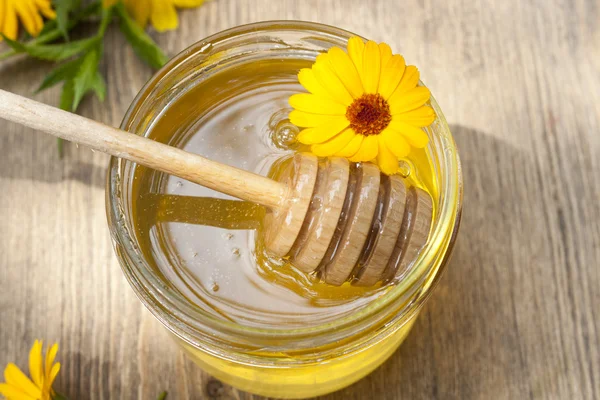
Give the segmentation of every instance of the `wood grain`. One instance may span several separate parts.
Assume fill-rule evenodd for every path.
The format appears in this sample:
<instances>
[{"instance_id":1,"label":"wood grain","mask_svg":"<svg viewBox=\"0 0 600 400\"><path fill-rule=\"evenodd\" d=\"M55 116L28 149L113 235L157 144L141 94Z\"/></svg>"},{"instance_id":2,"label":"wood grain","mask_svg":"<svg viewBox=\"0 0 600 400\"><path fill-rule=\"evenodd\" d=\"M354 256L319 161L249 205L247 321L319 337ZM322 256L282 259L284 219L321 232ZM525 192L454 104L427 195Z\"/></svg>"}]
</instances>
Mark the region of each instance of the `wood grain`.
<instances>
[{"instance_id":1,"label":"wood grain","mask_svg":"<svg viewBox=\"0 0 600 400\"><path fill-rule=\"evenodd\" d=\"M405 343L389 361L364 380L325 399L600 399L600 92L600 7L597 0L502 1L433 0L214 0L196 10L182 12L179 31L154 36L171 55L207 35L239 24L270 19L303 19L340 26L379 41L386 41L422 70L422 77L444 110L461 151L465 181L465 199L462 229L449 268ZM113 255L105 220L103 190L107 157L68 145L65 160L58 161L54 140L9 123L1 123L0 146L0 366L12 361L26 367L29 348L35 337L60 342L62 370L55 387L73 399L153 399L167 389L171 399L257 399L215 381L187 360L137 299L126 282ZM94 100L84 102L82 115L117 126L133 98L152 72L137 60L116 29L110 29L102 68L108 78L108 97L103 105ZM15 59L0 64L0 87L29 97L50 65ZM59 93L53 89L34 98L56 106Z\"/></svg>"}]
</instances>

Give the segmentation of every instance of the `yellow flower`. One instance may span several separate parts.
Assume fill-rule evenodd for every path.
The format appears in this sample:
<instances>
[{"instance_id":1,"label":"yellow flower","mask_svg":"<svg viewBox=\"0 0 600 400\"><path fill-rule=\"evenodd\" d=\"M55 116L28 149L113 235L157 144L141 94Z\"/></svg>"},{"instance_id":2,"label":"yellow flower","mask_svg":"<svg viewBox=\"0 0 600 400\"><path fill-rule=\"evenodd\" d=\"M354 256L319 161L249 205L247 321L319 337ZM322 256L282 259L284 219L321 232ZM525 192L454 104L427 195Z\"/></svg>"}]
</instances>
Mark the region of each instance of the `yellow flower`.
<instances>
[{"instance_id":1,"label":"yellow flower","mask_svg":"<svg viewBox=\"0 0 600 400\"><path fill-rule=\"evenodd\" d=\"M42 29L44 24L42 15L50 19L54 19L56 15L51 5L51 0L0 0L0 32L10 39L16 40L18 35L18 17L27 31L32 36L38 36Z\"/></svg>"},{"instance_id":2,"label":"yellow flower","mask_svg":"<svg viewBox=\"0 0 600 400\"><path fill-rule=\"evenodd\" d=\"M299 81L309 93L293 94L288 101L294 109L289 115L291 123L304 128L296 138L303 144L311 145L312 152L319 157L337 156L346 157L355 162L376 161L382 171L390 176L398 171L398 159L408 156L411 147L422 148L428 144L428 136L421 128L430 125L436 117L432 108L426 105L430 98L430 91L425 87L419 86L419 72L415 66L406 66L404 58L400 55L394 55L387 44L369 41L365 44L359 37L353 37L348 41L347 52L335 46L326 53L319 55L311 68L302 69L298 75Z\"/></svg>"},{"instance_id":3,"label":"yellow flower","mask_svg":"<svg viewBox=\"0 0 600 400\"><path fill-rule=\"evenodd\" d=\"M123 0L126 7L129 13L141 27L145 28L149 20L157 31L162 32L168 30L172 30L178 28L178 19L176 7L183 8L191 8L201 6L205 0ZM103 0L104 7L109 7L119 2L121 0Z\"/></svg>"},{"instance_id":4,"label":"yellow flower","mask_svg":"<svg viewBox=\"0 0 600 400\"><path fill-rule=\"evenodd\" d=\"M42 342L36 340L30 351L29 360L30 379L13 363L8 364L4 372L6 383L0 383L0 394L4 396L7 400L50 400L55 393L52 389L52 385L60 369L60 363L53 363L59 347L56 343L47 350L45 360L43 360L42 351Z\"/></svg>"}]
</instances>

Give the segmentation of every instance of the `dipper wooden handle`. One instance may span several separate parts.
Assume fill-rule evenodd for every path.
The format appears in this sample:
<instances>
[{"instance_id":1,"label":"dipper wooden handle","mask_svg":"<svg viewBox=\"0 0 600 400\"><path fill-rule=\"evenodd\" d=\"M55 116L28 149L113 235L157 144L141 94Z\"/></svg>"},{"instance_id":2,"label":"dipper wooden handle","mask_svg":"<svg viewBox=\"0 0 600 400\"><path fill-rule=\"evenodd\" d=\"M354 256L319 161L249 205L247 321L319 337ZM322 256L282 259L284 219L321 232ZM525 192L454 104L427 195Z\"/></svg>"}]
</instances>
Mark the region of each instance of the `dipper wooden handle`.
<instances>
[{"instance_id":1,"label":"dipper wooden handle","mask_svg":"<svg viewBox=\"0 0 600 400\"><path fill-rule=\"evenodd\" d=\"M8 92L0 90L0 118L15 122L69 141L84 145L98 151L129 160L154 169L183 178L190 181L226 194L273 208L277 208L284 204L289 191L285 185L257 174L213 161L192 153L187 152L126 131L120 130L66 111Z\"/></svg>"},{"instance_id":2,"label":"dipper wooden handle","mask_svg":"<svg viewBox=\"0 0 600 400\"><path fill-rule=\"evenodd\" d=\"M382 280L389 280L401 277L409 268L427 242L432 218L432 198L420 188L408 188L399 176L384 176L373 163L351 164L344 158L317 159L314 155L299 153L285 161L277 174L271 179L227 165L127 132L0 90L0 117L46 132L58 137L183 178L226 194L267 206L267 211L263 226L265 246L270 253L282 257L288 257L294 266L307 273L313 273L329 284L340 285L348 281L361 286L370 286Z\"/></svg>"}]
</instances>

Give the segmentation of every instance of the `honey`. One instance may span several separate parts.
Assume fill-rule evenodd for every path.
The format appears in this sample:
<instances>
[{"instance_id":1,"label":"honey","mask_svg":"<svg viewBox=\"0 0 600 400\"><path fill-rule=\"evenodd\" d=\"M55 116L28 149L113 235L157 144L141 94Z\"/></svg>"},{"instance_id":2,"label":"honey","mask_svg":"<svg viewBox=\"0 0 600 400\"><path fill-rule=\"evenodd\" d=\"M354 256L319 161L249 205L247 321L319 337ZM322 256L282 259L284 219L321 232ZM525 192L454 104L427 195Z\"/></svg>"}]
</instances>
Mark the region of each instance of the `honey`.
<instances>
[{"instance_id":1,"label":"honey","mask_svg":"<svg viewBox=\"0 0 600 400\"><path fill-rule=\"evenodd\" d=\"M257 326L303 326L325 322L356 311L387 291L390 284L366 288L355 287L347 283L339 287L328 285L297 270L285 260L269 257L261 244L261 224L265 211L262 206L234 199L176 177L141 167L136 167L134 183L134 218L141 249L156 270L196 305L235 322ZM214 75L197 88L180 97L156 121L149 132L151 138L237 167L272 176L278 173L282 159L296 151L309 150L293 140L298 129L287 120L289 96L303 90L297 82L297 71L311 64L301 60L289 59L250 62ZM407 185L416 185L430 192L435 192L435 184L425 151L413 151L405 161Z\"/></svg>"}]
</instances>

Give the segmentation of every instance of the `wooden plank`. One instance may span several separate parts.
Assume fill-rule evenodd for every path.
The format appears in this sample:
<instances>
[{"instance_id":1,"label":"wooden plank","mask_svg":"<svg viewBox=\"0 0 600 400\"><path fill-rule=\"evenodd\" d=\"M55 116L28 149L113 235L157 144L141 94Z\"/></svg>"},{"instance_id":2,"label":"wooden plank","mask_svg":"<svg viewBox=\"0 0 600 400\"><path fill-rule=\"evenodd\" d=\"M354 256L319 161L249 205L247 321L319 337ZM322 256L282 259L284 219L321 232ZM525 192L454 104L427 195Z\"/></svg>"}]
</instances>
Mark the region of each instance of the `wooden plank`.
<instances>
[{"instance_id":1,"label":"wooden plank","mask_svg":"<svg viewBox=\"0 0 600 400\"><path fill-rule=\"evenodd\" d=\"M304 19L336 25L389 44L417 66L445 112L460 147L465 175L465 206L461 233L449 268L404 345L385 365L358 383L326 399L563 399L594 399L600 397L600 35L597 27L600 11L597 0L500 1L339 0L221 0L208 2L200 9L180 12L181 29L154 37L172 55L205 36L239 24L272 19ZM0 367L12 360L25 368L29 347L35 338L60 341L62 370L55 387L73 399L154 399L165 389L172 399L258 399L223 385L197 368L179 351L157 321L142 307L123 277L112 251L105 220L103 188L107 157L68 145L65 160L58 160L53 139L3 122L0 147ZM152 73L133 54L116 29L110 29L102 68L108 72L108 97L103 105L94 100L83 102L81 114L117 126L133 98ZM0 88L30 96L49 65L16 60L0 63ZM33 97L50 104L57 104L58 92L54 89Z\"/></svg>"}]
</instances>

